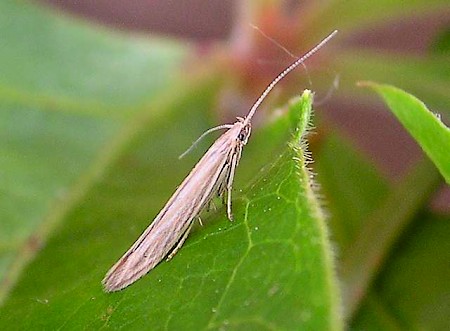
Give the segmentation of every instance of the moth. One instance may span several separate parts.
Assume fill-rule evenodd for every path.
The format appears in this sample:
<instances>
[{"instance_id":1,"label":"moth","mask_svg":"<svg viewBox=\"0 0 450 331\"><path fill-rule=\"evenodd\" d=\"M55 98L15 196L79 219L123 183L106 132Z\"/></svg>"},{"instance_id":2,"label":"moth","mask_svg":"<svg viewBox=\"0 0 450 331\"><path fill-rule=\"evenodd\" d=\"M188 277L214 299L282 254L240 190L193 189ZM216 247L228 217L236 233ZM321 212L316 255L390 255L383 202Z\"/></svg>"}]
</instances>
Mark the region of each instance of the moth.
<instances>
[{"instance_id":1,"label":"moth","mask_svg":"<svg viewBox=\"0 0 450 331\"><path fill-rule=\"evenodd\" d=\"M235 123L221 125L208 130L195 142L193 146L208 133L218 130L228 130L217 139L191 171L153 221L132 246L107 273L102 282L106 292L112 292L120 290L133 283L152 269L165 258L169 260L177 253L187 238L196 218L200 213L211 201L216 194L220 196L226 193L226 206L228 218L232 221L231 194L234 175L240 159L243 147L247 144L251 131L251 119L262 102L278 82L317 51L338 32L335 30L307 53L297 59L277 76L266 88L253 105L246 117L239 117Z\"/></svg>"}]
</instances>

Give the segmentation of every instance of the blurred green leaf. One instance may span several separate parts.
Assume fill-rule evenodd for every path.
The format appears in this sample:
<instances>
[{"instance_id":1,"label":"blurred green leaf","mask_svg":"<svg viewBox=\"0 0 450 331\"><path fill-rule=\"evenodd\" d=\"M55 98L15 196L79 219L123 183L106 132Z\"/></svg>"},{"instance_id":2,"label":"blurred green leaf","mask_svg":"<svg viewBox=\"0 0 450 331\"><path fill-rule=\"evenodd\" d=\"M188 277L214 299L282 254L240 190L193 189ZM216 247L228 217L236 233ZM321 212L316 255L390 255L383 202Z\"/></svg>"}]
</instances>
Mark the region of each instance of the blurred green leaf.
<instances>
[{"instance_id":1,"label":"blurred green leaf","mask_svg":"<svg viewBox=\"0 0 450 331\"><path fill-rule=\"evenodd\" d=\"M391 110L398 119L420 145L425 152L435 164L450 185L450 129L444 125L438 116L429 111L425 105L417 98L395 87L387 85L383 85L370 82L366 82L365 85L370 87L380 94Z\"/></svg>"},{"instance_id":2,"label":"blurred green leaf","mask_svg":"<svg viewBox=\"0 0 450 331\"><path fill-rule=\"evenodd\" d=\"M397 187L386 195L383 202L379 206L365 221L366 223L354 238L350 247L343 258L341 265L342 275L344 286L344 300L348 315L351 316L359 307L376 275L380 272L380 268L385 262L393 246L411 222L416 214L430 198L440 182L440 176L428 160L424 160L405 176Z\"/></svg>"},{"instance_id":3,"label":"blurred green leaf","mask_svg":"<svg viewBox=\"0 0 450 331\"><path fill-rule=\"evenodd\" d=\"M398 330L417 330L421 329L436 330L446 330L450 322L450 308L449 301L450 285L448 281L450 253L449 239L450 233L450 218L446 216L439 216L428 213L421 213L408 233L408 240L404 240L392 254L388 265L375 283L374 289L378 294L378 310L373 310L373 304L363 305L360 312L353 322L353 330L371 330L370 325L380 325L381 316L390 316L383 319L390 319L396 325ZM373 313L377 311L385 310L383 314ZM386 331L385 322L382 329Z\"/></svg>"},{"instance_id":4,"label":"blurred green leaf","mask_svg":"<svg viewBox=\"0 0 450 331\"><path fill-rule=\"evenodd\" d=\"M314 168L318 174L318 180L326 197L326 204L330 211L330 222L332 229L333 237L337 242L342 256L353 241L356 235L364 225L364 220L371 212L375 211L389 190L389 186L385 179L381 177L376 168L358 151L338 133L334 132L328 135L320 145L320 149L316 153Z\"/></svg>"},{"instance_id":5,"label":"blurred green leaf","mask_svg":"<svg viewBox=\"0 0 450 331\"><path fill-rule=\"evenodd\" d=\"M132 115L171 83L187 53L187 48L169 40L157 39L150 40L133 36L115 34L76 20L71 20L66 16L58 16L43 8L27 2L3 1L0 5L0 28L2 35L0 42L0 95L4 102L9 102L29 105L59 112L85 113L105 117Z\"/></svg>"},{"instance_id":6,"label":"blurred green leaf","mask_svg":"<svg viewBox=\"0 0 450 331\"><path fill-rule=\"evenodd\" d=\"M122 126L126 118L149 107L151 102L164 90L173 85L173 75L179 68L188 51L186 47L165 41L149 42L108 33L79 22L56 16L41 8L26 2L5 1L0 4L0 189L0 299L13 284L21 269L45 241L46 236L61 220L59 215L71 206L93 177L92 169L99 169L98 165L109 153L109 142Z\"/></svg>"},{"instance_id":7,"label":"blurred green leaf","mask_svg":"<svg viewBox=\"0 0 450 331\"><path fill-rule=\"evenodd\" d=\"M386 303L378 297L378 292L371 290L356 317L351 322L351 327L348 329L355 330L359 330L376 331L380 330L389 331L400 331L405 329L400 320ZM411 324L410 329L415 329Z\"/></svg>"},{"instance_id":8,"label":"blurred green leaf","mask_svg":"<svg viewBox=\"0 0 450 331\"><path fill-rule=\"evenodd\" d=\"M163 110L166 116L154 120L150 115L125 130L130 134L118 151L120 157L108 166L109 170L67 215L67 219L26 271L9 299L1 310L0 328L13 323L19 327L66 328L98 328L104 325L114 328L138 329L142 328L195 329L226 327L234 328L283 329L301 328L316 329L340 329L339 301L325 225L310 185L309 174L305 167L303 151L300 147L300 129L282 147L266 153L273 156L270 164L257 174L256 179L234 202L235 223L229 223L222 208L204 219L206 225L195 229L180 252L169 262L164 262L142 279L125 290L114 294L102 294L100 281L107 269L122 253L148 224L148 215L155 215L188 168L189 161L174 162L179 147L195 131L199 131L198 123L205 123L213 93L196 93L197 88L186 89L186 94L175 99ZM293 123L280 118L281 123L303 127L311 105L310 93L306 93L302 100L290 105L290 115L305 114ZM256 135L249 143L261 144L262 135ZM212 84L208 81L201 89L213 92ZM284 125L273 125L274 130Z\"/></svg>"},{"instance_id":9,"label":"blurred green leaf","mask_svg":"<svg viewBox=\"0 0 450 331\"><path fill-rule=\"evenodd\" d=\"M373 167L347 142L335 133L325 139L316 153L315 169L319 172L318 179L327 198L327 208L332 211L330 223L333 234L338 241L341 260L338 270L345 282L355 289L359 282L348 281L348 274L352 267L359 266L362 275L373 278L375 286L359 288L359 294L365 297L358 312L348 322L353 330L392 330L419 329L423 326L438 326L445 325L450 309L443 298L448 291L448 268L444 266L445 254L435 253L438 246L445 250L447 229L450 224L444 217L424 217L416 212L430 197L434 190L429 188L439 183L439 175L430 162L426 160L402 180L399 187L390 189ZM417 241L421 242L420 249L408 250L409 267L399 267L396 262L397 256L403 255L406 247L414 246ZM437 231L421 231L422 225L414 225L414 219L418 223L443 229L443 235L436 236ZM418 287L417 281L420 277L426 284L430 278L436 281L434 290L428 291L428 285ZM391 281L401 275L405 277L402 281ZM397 294L384 293L386 287ZM429 258L429 264L416 260ZM352 305L345 305L347 313ZM413 231L407 230L412 225ZM353 293L347 290L344 294ZM434 244L427 245L427 241Z\"/></svg>"},{"instance_id":10,"label":"blurred green leaf","mask_svg":"<svg viewBox=\"0 0 450 331\"><path fill-rule=\"evenodd\" d=\"M450 27L446 28L448 29L445 29L441 32L440 32L432 46L432 49L434 53L439 54L450 54Z\"/></svg>"}]
</instances>

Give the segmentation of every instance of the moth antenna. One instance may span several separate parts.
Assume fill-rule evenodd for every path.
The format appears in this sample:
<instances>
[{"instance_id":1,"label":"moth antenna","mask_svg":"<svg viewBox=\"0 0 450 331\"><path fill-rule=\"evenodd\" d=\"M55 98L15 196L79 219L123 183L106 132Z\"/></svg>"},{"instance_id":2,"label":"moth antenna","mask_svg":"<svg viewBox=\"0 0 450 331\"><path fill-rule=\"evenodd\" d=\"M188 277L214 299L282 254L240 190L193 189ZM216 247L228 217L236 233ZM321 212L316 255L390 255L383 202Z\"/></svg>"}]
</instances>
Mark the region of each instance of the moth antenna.
<instances>
[{"instance_id":1,"label":"moth antenna","mask_svg":"<svg viewBox=\"0 0 450 331\"><path fill-rule=\"evenodd\" d=\"M320 106L326 103L333 95L336 90L338 90L339 86L340 76L339 74L335 74L335 77L332 84L329 88L326 94L320 99L316 101L314 101L314 106Z\"/></svg>"},{"instance_id":2,"label":"moth antenna","mask_svg":"<svg viewBox=\"0 0 450 331\"><path fill-rule=\"evenodd\" d=\"M248 124L253 116L257 109L275 86L282 79L299 65L304 63L304 62L321 48L332 38L333 38L338 31L335 30L314 47L304 55L299 58L284 70L268 85L264 91L253 105L245 119L243 123L244 125Z\"/></svg>"},{"instance_id":3,"label":"moth antenna","mask_svg":"<svg viewBox=\"0 0 450 331\"><path fill-rule=\"evenodd\" d=\"M268 35L261 29L257 26L252 24L250 24L251 27L257 31L264 37L282 50L286 53L291 57L295 59L299 58L298 57L298 56L289 51L289 50L276 40ZM304 69L307 76L309 85L312 86L312 82L311 77L305 64L301 63Z\"/></svg>"},{"instance_id":4,"label":"moth antenna","mask_svg":"<svg viewBox=\"0 0 450 331\"><path fill-rule=\"evenodd\" d=\"M181 159L193 150L202 139L208 134L218 130L225 129L229 129L233 127L233 125L231 124L225 124L211 128L206 131L198 138L192 144L187 150L180 155L179 156L178 158Z\"/></svg>"},{"instance_id":5,"label":"moth antenna","mask_svg":"<svg viewBox=\"0 0 450 331\"><path fill-rule=\"evenodd\" d=\"M299 58L291 52L284 46L273 38L268 35L256 25L250 24L251 27L257 31L264 37L281 49L291 57L294 58Z\"/></svg>"}]
</instances>

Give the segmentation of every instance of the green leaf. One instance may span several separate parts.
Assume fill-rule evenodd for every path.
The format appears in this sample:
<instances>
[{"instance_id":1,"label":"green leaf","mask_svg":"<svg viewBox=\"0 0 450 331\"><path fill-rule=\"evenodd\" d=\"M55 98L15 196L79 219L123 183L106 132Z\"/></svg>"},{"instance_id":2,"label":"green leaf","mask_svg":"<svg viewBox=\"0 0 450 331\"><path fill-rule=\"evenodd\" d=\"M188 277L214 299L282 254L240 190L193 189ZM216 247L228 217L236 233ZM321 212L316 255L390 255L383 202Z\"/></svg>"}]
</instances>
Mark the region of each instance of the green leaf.
<instances>
[{"instance_id":1,"label":"green leaf","mask_svg":"<svg viewBox=\"0 0 450 331\"><path fill-rule=\"evenodd\" d=\"M330 223L332 232L338 241L340 254L344 258L338 269L347 287L344 296L355 292L360 294L359 300L364 297L358 312L348 322L354 330L391 330L420 329L420 325L442 325L448 315L448 305L442 304L442 293L448 292L447 272L439 266L438 260L442 264L446 257L436 253L436 248L442 246L445 251L447 228L440 237L433 235L428 231L423 235L415 223L437 226L443 229L449 226L447 221L423 217L423 213L418 213L424 203L432 197L435 185L439 183L440 177L433 165L427 159L403 179L398 187L390 189L382 178L370 164L343 139L336 133L332 133L321 145L316 154L315 168L319 175L318 179L326 195L327 206L332 212ZM420 248L410 252L404 266L399 267L395 260L402 248L413 246L416 242L421 242ZM374 286L348 279L351 268L360 270L359 276L373 278ZM431 278L436 289L429 292L429 286L417 286L419 279L423 279L425 284ZM347 312L356 306L355 302L345 305ZM405 276L401 283L391 281L401 275ZM384 288L389 288L391 293L385 292ZM391 275L386 279L385 274ZM429 258L427 262L422 261Z\"/></svg>"},{"instance_id":2,"label":"green leaf","mask_svg":"<svg viewBox=\"0 0 450 331\"><path fill-rule=\"evenodd\" d=\"M317 152L314 168L318 174L318 180L325 195L327 206L330 211L330 221L333 237L337 242L342 257L353 242L356 235L361 230L366 216L375 211L385 196L389 191L389 187L385 179L381 177L375 168L361 152L356 150L351 144L337 133L333 132L326 137Z\"/></svg>"},{"instance_id":3,"label":"green leaf","mask_svg":"<svg viewBox=\"0 0 450 331\"><path fill-rule=\"evenodd\" d=\"M405 329L400 320L393 312L390 306L387 305L378 295L376 291L372 290L368 295L358 314L351 322L351 330L361 330L376 331L380 330L391 331L400 331ZM413 329L415 328L411 325L409 329Z\"/></svg>"},{"instance_id":4,"label":"green leaf","mask_svg":"<svg viewBox=\"0 0 450 331\"><path fill-rule=\"evenodd\" d=\"M450 27L448 27L443 29L438 35L435 40L432 46L432 49L435 54L439 54L446 55L450 54Z\"/></svg>"},{"instance_id":5,"label":"green leaf","mask_svg":"<svg viewBox=\"0 0 450 331\"><path fill-rule=\"evenodd\" d=\"M440 182L440 175L426 158L410 172L395 189L388 194L380 205L365 221L365 225L354 238L351 246L346 253L341 264L342 275L344 284L344 301L346 305L347 312L350 316L356 311L375 277L402 233L412 221L415 215L429 199Z\"/></svg>"},{"instance_id":6,"label":"green leaf","mask_svg":"<svg viewBox=\"0 0 450 331\"><path fill-rule=\"evenodd\" d=\"M83 22L69 19L65 16L58 16L40 6L33 5L27 2L2 1L0 5L0 29L2 33L2 46L0 50L0 95L5 101L25 103L60 112L71 112L108 117L132 115L160 92L165 90L168 84L173 82L173 74L180 69L182 61L187 54L185 46L167 40L157 39L150 40L141 38L115 34Z\"/></svg>"},{"instance_id":7,"label":"green leaf","mask_svg":"<svg viewBox=\"0 0 450 331\"><path fill-rule=\"evenodd\" d=\"M58 17L40 7L25 2L11 1L1 1L0 6L0 29L1 33L0 62L0 184L0 300L14 283L22 268L45 241L47 235L62 221L60 215L70 208L94 175L91 169L99 169L103 158L107 158L109 142L118 132L127 118L150 107L156 96L169 87L174 87L173 73L178 71L182 61L188 53L186 47L162 40L147 41L99 30L81 22Z\"/></svg>"},{"instance_id":8,"label":"green leaf","mask_svg":"<svg viewBox=\"0 0 450 331\"><path fill-rule=\"evenodd\" d=\"M390 109L403 125L420 145L424 151L434 163L444 177L446 182L450 184L450 129L446 127L438 117L427 109L427 107L419 100L413 96L395 87L387 85L382 85L368 82L363 84L372 88L380 94Z\"/></svg>"},{"instance_id":9,"label":"green leaf","mask_svg":"<svg viewBox=\"0 0 450 331\"><path fill-rule=\"evenodd\" d=\"M450 259L450 247L448 239L450 235L450 217L444 215L440 216L425 212L418 217L408 233L407 239L393 251L388 264L376 282L374 288L377 293L378 310L374 310L372 305L364 305L352 324L354 330L371 330L370 326L378 324L384 331L386 323L380 325L379 320L391 320L390 324L395 324L398 328L389 328L393 330L418 330L422 329L437 330L446 330L450 322L450 307L448 297L450 290L450 285L448 281L449 270L448 263ZM377 311L383 310L384 314L372 314Z\"/></svg>"},{"instance_id":10,"label":"green leaf","mask_svg":"<svg viewBox=\"0 0 450 331\"><path fill-rule=\"evenodd\" d=\"M155 215L188 170L189 160L174 162L181 141L187 142L193 131L199 131L199 123L205 123L205 115L209 110L213 93L196 93L193 87L163 110L167 116L155 120L151 117L140 118L137 130L135 123L128 128L130 135L116 153L120 154L102 177L66 215L66 220L22 276L16 288L1 310L0 328L15 324L18 328L83 328L96 329L103 326L132 329L201 329L227 327L234 329L341 329L338 294L326 227L312 189L300 138L309 116L312 98L309 92L290 106L290 121L283 117L270 126L275 130L294 128L294 134L277 148L258 151L271 156L271 160L260 173L250 164L240 166L252 168L257 179L241 194L235 193L233 209L236 222L227 221L223 207L203 219L205 225L194 229L184 246L170 262L163 262L142 279L119 293L107 294L102 292L100 281L106 271L148 224L148 215ZM262 146L267 137L255 134L248 143ZM286 131L269 136L287 137ZM243 160L251 155L244 150ZM212 86L208 81L202 89Z\"/></svg>"}]
</instances>

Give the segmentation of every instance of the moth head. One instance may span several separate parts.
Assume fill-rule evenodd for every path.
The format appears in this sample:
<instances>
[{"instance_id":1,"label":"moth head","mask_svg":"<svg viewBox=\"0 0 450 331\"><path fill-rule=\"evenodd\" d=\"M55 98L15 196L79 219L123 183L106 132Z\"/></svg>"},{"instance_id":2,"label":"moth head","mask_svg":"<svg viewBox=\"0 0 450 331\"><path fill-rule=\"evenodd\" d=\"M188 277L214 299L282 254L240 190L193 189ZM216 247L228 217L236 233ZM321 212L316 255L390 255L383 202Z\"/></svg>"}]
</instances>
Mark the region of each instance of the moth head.
<instances>
[{"instance_id":1,"label":"moth head","mask_svg":"<svg viewBox=\"0 0 450 331\"><path fill-rule=\"evenodd\" d=\"M237 137L241 144L246 145L251 132L251 124L249 123L243 125Z\"/></svg>"}]
</instances>

